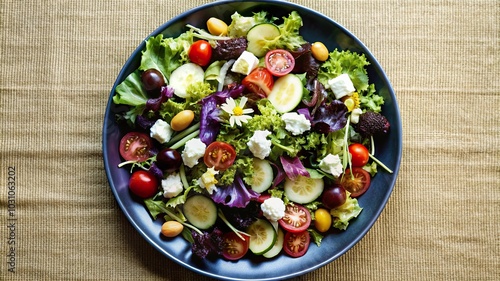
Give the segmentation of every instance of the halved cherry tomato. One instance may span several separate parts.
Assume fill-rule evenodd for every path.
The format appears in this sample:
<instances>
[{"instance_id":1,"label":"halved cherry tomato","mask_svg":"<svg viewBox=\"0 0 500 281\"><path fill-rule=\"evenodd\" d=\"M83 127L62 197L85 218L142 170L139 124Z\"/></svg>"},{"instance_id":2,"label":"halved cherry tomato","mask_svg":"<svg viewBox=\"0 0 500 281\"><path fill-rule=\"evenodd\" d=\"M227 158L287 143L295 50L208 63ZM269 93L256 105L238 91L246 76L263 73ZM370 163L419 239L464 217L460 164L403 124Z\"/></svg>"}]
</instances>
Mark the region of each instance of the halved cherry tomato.
<instances>
[{"instance_id":1,"label":"halved cherry tomato","mask_svg":"<svg viewBox=\"0 0 500 281\"><path fill-rule=\"evenodd\" d=\"M274 80L272 75L267 69L262 67L259 67L254 70L242 80L242 84L251 92L255 93L262 97L267 97L270 93L274 85Z\"/></svg>"},{"instance_id":2,"label":"halved cherry tomato","mask_svg":"<svg viewBox=\"0 0 500 281\"><path fill-rule=\"evenodd\" d=\"M153 145L151 138L147 135L139 132L129 132L121 139L119 147L119 151L121 156L127 161L137 161L141 162L146 160L151 156L149 152Z\"/></svg>"},{"instance_id":3,"label":"halved cherry tomato","mask_svg":"<svg viewBox=\"0 0 500 281\"><path fill-rule=\"evenodd\" d=\"M233 232L229 232L223 235L223 243L224 247L222 253L223 257L228 260L237 260L241 258L248 252L249 246L250 236L243 234L241 235L245 238L245 242Z\"/></svg>"},{"instance_id":4,"label":"halved cherry tomato","mask_svg":"<svg viewBox=\"0 0 500 281\"><path fill-rule=\"evenodd\" d=\"M351 160L352 166L357 167L362 167L368 163L369 157L369 152L367 148L363 145L359 143L354 143L350 145L349 146L348 150L351 155Z\"/></svg>"},{"instance_id":5,"label":"halved cherry tomato","mask_svg":"<svg viewBox=\"0 0 500 281\"><path fill-rule=\"evenodd\" d=\"M283 218L278 221L279 225L288 232L297 233L307 230L311 222L311 216L309 210L299 204L293 203L295 204L288 204L285 209L285 214Z\"/></svg>"},{"instance_id":6,"label":"halved cherry tomato","mask_svg":"<svg viewBox=\"0 0 500 281\"><path fill-rule=\"evenodd\" d=\"M343 187L349 192L351 197L355 198L360 196L366 192L370 185L371 179L370 174L362 168L358 167L352 167L352 169L347 169L341 177L341 181L340 182Z\"/></svg>"},{"instance_id":7,"label":"halved cherry tomato","mask_svg":"<svg viewBox=\"0 0 500 281\"><path fill-rule=\"evenodd\" d=\"M151 197L156 194L158 190L159 182L157 178L151 173L147 171L142 170L138 170L133 173L132 174L129 181L129 188L133 194L145 199Z\"/></svg>"},{"instance_id":8,"label":"halved cherry tomato","mask_svg":"<svg viewBox=\"0 0 500 281\"><path fill-rule=\"evenodd\" d=\"M284 241L283 249L285 253L292 257L300 257L304 255L307 251L309 247L310 243L310 235L308 231L304 229L304 231L297 233L288 232L285 234Z\"/></svg>"},{"instance_id":9,"label":"halved cherry tomato","mask_svg":"<svg viewBox=\"0 0 500 281\"><path fill-rule=\"evenodd\" d=\"M291 72L295 65L295 60L293 56L288 51L280 49L275 49L277 50L272 50L267 52L265 58L265 63L266 67L273 75L278 77L283 76Z\"/></svg>"},{"instance_id":10,"label":"halved cherry tomato","mask_svg":"<svg viewBox=\"0 0 500 281\"><path fill-rule=\"evenodd\" d=\"M206 149L204 156L204 163L209 167L213 167L217 170L221 171L225 170L232 165L236 157L236 153L234 149L230 144L223 142L216 141L210 144Z\"/></svg>"},{"instance_id":11,"label":"halved cherry tomato","mask_svg":"<svg viewBox=\"0 0 500 281\"><path fill-rule=\"evenodd\" d=\"M204 40L198 40L192 44L188 52L188 54L190 61L203 67L207 65L210 61L212 54L212 48L210 44L206 41Z\"/></svg>"}]
</instances>

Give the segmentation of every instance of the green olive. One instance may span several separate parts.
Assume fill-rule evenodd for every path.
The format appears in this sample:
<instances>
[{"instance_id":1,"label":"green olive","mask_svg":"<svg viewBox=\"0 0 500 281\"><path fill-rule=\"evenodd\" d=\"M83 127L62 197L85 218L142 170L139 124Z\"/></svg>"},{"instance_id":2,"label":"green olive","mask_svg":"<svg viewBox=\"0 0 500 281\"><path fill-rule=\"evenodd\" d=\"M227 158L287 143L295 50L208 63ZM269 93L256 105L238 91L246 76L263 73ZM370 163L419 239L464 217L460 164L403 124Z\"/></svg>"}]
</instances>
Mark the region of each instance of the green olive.
<instances>
[{"instance_id":1,"label":"green olive","mask_svg":"<svg viewBox=\"0 0 500 281\"><path fill-rule=\"evenodd\" d=\"M171 121L170 125L173 131L181 131L187 128L192 122L194 118L194 112L190 110L183 110L174 116Z\"/></svg>"},{"instance_id":2,"label":"green olive","mask_svg":"<svg viewBox=\"0 0 500 281\"><path fill-rule=\"evenodd\" d=\"M325 61L328 59L329 53L329 52L326 46L321 42L316 42L311 45L311 51L314 58L320 61Z\"/></svg>"},{"instance_id":3,"label":"green olive","mask_svg":"<svg viewBox=\"0 0 500 281\"><path fill-rule=\"evenodd\" d=\"M211 17L207 22L207 27L210 33L213 35L219 36L223 36L227 35L228 29L228 28L227 24L223 21L217 18Z\"/></svg>"}]
</instances>

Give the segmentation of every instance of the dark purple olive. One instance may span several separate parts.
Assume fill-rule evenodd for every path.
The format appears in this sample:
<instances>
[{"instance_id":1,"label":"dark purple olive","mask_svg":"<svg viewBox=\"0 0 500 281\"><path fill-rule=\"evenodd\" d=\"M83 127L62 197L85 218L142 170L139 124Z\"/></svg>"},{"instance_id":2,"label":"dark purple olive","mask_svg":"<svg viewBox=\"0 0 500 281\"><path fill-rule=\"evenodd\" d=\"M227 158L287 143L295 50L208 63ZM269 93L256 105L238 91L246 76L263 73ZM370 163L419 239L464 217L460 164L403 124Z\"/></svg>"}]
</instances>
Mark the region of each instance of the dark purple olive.
<instances>
[{"instance_id":1,"label":"dark purple olive","mask_svg":"<svg viewBox=\"0 0 500 281\"><path fill-rule=\"evenodd\" d=\"M173 172L177 170L178 170L182 163L182 158L180 153L176 150L168 148L165 148L158 153L156 159L156 163L158 167L164 171L169 172Z\"/></svg>"},{"instance_id":2,"label":"dark purple olive","mask_svg":"<svg viewBox=\"0 0 500 281\"><path fill-rule=\"evenodd\" d=\"M347 197L346 192L346 191L342 186L338 184L334 184L334 185L329 187L325 189L322 195L322 203L325 207L329 209L333 209L345 203Z\"/></svg>"},{"instance_id":3,"label":"dark purple olive","mask_svg":"<svg viewBox=\"0 0 500 281\"><path fill-rule=\"evenodd\" d=\"M166 84L165 83L163 76L158 70L154 69L148 69L142 73L141 78L144 88L148 91L159 89Z\"/></svg>"}]
</instances>

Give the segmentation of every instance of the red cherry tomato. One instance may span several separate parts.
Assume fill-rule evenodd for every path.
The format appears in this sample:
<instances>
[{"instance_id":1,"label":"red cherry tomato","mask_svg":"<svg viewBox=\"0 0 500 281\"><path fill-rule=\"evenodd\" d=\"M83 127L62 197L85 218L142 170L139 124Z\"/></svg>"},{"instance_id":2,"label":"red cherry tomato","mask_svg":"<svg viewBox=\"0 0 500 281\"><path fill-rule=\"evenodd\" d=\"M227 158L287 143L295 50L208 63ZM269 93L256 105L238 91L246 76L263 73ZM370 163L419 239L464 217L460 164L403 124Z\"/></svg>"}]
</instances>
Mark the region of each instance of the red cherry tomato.
<instances>
[{"instance_id":1,"label":"red cherry tomato","mask_svg":"<svg viewBox=\"0 0 500 281\"><path fill-rule=\"evenodd\" d=\"M267 69L262 67L259 67L254 70L242 80L242 84L250 91L262 97L267 97L270 93L274 85L274 79L271 73Z\"/></svg>"},{"instance_id":2,"label":"red cherry tomato","mask_svg":"<svg viewBox=\"0 0 500 281\"><path fill-rule=\"evenodd\" d=\"M236 157L236 153L234 149L230 144L223 142L216 141L210 144L206 149L204 156L204 163L209 167L213 167L217 170L221 171L225 170L230 167L233 163Z\"/></svg>"},{"instance_id":3,"label":"red cherry tomato","mask_svg":"<svg viewBox=\"0 0 500 281\"><path fill-rule=\"evenodd\" d=\"M223 235L223 241L224 247L222 253L223 257L228 260L237 260L241 258L248 252L249 246L250 236L243 234L242 235L245 239L244 241L233 232L229 232Z\"/></svg>"},{"instance_id":4,"label":"red cherry tomato","mask_svg":"<svg viewBox=\"0 0 500 281\"><path fill-rule=\"evenodd\" d=\"M357 167L362 167L368 163L369 159L369 152L367 148L363 145L359 143L354 143L350 145L349 146L349 152L351 155L351 160L352 166Z\"/></svg>"},{"instance_id":5,"label":"red cherry tomato","mask_svg":"<svg viewBox=\"0 0 500 281\"><path fill-rule=\"evenodd\" d=\"M309 210L301 205L295 203L293 204L288 204L285 209L285 214L283 218L278 221L279 225L287 232L298 233L307 230L311 222L311 216Z\"/></svg>"},{"instance_id":6,"label":"red cherry tomato","mask_svg":"<svg viewBox=\"0 0 500 281\"><path fill-rule=\"evenodd\" d=\"M149 152L153 145L151 138L147 135L142 133L136 132L130 132L125 135L120 141L119 150L121 156L127 161L137 161L141 162L144 161L150 157L150 153Z\"/></svg>"},{"instance_id":7,"label":"red cherry tomato","mask_svg":"<svg viewBox=\"0 0 500 281\"><path fill-rule=\"evenodd\" d=\"M366 192L370 186L371 178L369 173L363 169L359 167L354 167L351 169L346 169L345 173L339 178L341 179L340 184L349 192L351 197L355 198L360 196Z\"/></svg>"},{"instance_id":8,"label":"red cherry tomato","mask_svg":"<svg viewBox=\"0 0 500 281\"><path fill-rule=\"evenodd\" d=\"M192 44L188 52L188 54L190 61L203 67L208 65L211 59L212 53L212 48L210 44L206 41L204 40L198 40Z\"/></svg>"},{"instance_id":9,"label":"red cherry tomato","mask_svg":"<svg viewBox=\"0 0 500 281\"><path fill-rule=\"evenodd\" d=\"M133 194L145 199L151 197L156 194L158 190L159 182L157 178L151 173L147 171L142 170L138 170L133 173L132 174L129 181L129 188Z\"/></svg>"},{"instance_id":10,"label":"red cherry tomato","mask_svg":"<svg viewBox=\"0 0 500 281\"><path fill-rule=\"evenodd\" d=\"M300 257L304 255L307 251L309 247L310 243L310 237L309 232L307 230L297 233L287 232L285 235L283 249L285 253L292 257Z\"/></svg>"},{"instance_id":11,"label":"red cherry tomato","mask_svg":"<svg viewBox=\"0 0 500 281\"><path fill-rule=\"evenodd\" d=\"M283 76L291 72L295 65L295 59L288 51L280 49L275 49L277 50L272 50L267 52L265 58L265 63L266 67L273 75L278 77Z\"/></svg>"}]
</instances>

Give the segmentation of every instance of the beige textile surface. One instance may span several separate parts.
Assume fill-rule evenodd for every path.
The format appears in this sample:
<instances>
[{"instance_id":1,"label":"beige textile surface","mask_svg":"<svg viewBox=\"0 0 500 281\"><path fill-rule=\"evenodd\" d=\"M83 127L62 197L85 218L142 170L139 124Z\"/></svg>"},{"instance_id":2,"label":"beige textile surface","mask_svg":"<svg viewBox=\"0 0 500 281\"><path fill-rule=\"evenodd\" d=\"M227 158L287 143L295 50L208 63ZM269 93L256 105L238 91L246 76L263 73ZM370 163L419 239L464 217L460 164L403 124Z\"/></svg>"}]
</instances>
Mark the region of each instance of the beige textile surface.
<instances>
[{"instance_id":1,"label":"beige textile surface","mask_svg":"<svg viewBox=\"0 0 500 281\"><path fill-rule=\"evenodd\" d=\"M87 0L1 0L0 5L0 255L0 280L194 280L208 280L174 263L156 251L134 230L119 208L109 187L103 167L101 144L103 117L110 90L120 69L139 42L158 26L179 13L210 1L202 0L171 1ZM398 181L386 208L374 226L363 239L342 257L328 265L293 280L500 280L500 274L500 120L500 2L496 0L435 1L431 0L365 0L294 0L330 17L347 28L365 43L382 65L394 87L401 111L403 128L403 156ZM8 219L8 188L15 185L15 229ZM15 273L9 272L10 248L15 241ZM15 166L15 184L9 184L8 176Z\"/></svg>"}]
</instances>

